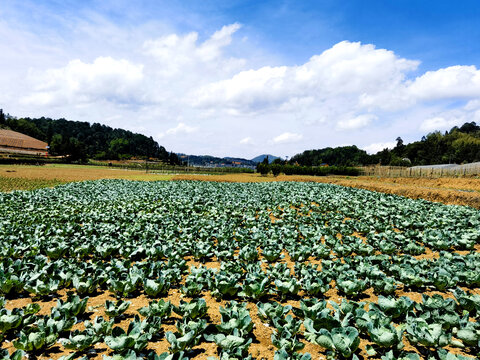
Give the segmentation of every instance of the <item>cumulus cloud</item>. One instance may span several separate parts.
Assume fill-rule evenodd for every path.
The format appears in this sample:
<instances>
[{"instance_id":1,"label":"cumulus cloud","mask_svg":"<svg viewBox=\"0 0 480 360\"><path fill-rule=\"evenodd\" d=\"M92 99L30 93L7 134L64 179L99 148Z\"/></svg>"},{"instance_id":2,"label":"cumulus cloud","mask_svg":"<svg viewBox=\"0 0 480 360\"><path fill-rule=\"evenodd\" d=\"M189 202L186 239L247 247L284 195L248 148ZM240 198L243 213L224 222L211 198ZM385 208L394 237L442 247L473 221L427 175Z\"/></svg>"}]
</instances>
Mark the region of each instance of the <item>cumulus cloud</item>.
<instances>
[{"instance_id":1,"label":"cumulus cloud","mask_svg":"<svg viewBox=\"0 0 480 360\"><path fill-rule=\"evenodd\" d=\"M100 99L106 99L118 103L134 101L142 96L139 87L143 79L143 65L138 65L124 59L114 59L110 57L98 57L91 63L85 63L78 59L70 61L65 67L56 69L49 69L42 73L30 72L30 79L33 84L33 93L22 99L24 103L32 105L57 105L61 103L79 103L92 101Z\"/></svg>"},{"instance_id":2,"label":"cumulus cloud","mask_svg":"<svg viewBox=\"0 0 480 360\"><path fill-rule=\"evenodd\" d=\"M285 132L273 138L272 141L274 144L278 144L293 143L301 141L303 137L301 134L286 132Z\"/></svg>"},{"instance_id":3,"label":"cumulus cloud","mask_svg":"<svg viewBox=\"0 0 480 360\"><path fill-rule=\"evenodd\" d=\"M371 154L375 154L380 151L386 148L391 149L392 149L396 146L396 142L382 142L378 143L373 143L369 145L365 146L362 147L363 150L367 151L367 153Z\"/></svg>"},{"instance_id":4,"label":"cumulus cloud","mask_svg":"<svg viewBox=\"0 0 480 360\"><path fill-rule=\"evenodd\" d=\"M224 56L223 49L231 44L233 34L241 28L241 24L235 23L233 24L224 26L219 30L213 33L208 39L201 43L198 42L199 36L197 32L192 32L185 35L171 34L156 39L144 41L143 48L145 54L152 56L155 61L155 69L157 73L164 77L171 78L180 75L187 76L191 82L199 77L202 79L206 72L210 74L214 72L227 73L238 68L244 64L244 60ZM184 73L191 71L188 75Z\"/></svg>"},{"instance_id":5,"label":"cumulus cloud","mask_svg":"<svg viewBox=\"0 0 480 360\"><path fill-rule=\"evenodd\" d=\"M388 102L396 106L393 94L404 92L406 74L416 69L418 62L397 57L393 52L382 49L377 49L373 46L343 41L320 54L312 57L305 64L297 66L281 66L273 67L267 66L254 70L242 71L230 78L206 85L195 92L195 106L234 109L239 112L252 113L281 108L296 111L295 102L302 107L308 101L318 114L320 110L326 118L335 119L342 112L355 112L362 109L387 107Z\"/></svg>"},{"instance_id":6,"label":"cumulus cloud","mask_svg":"<svg viewBox=\"0 0 480 360\"><path fill-rule=\"evenodd\" d=\"M474 66L452 66L434 71L430 71L416 78L408 88L409 93L418 100L446 99L451 98L480 98L480 71Z\"/></svg>"},{"instance_id":7,"label":"cumulus cloud","mask_svg":"<svg viewBox=\"0 0 480 360\"><path fill-rule=\"evenodd\" d=\"M24 52L12 51L0 60L0 77L9 80L0 84L0 100L8 112L21 116L39 116L64 117L76 120L108 122L110 126L144 130L146 134L159 134L163 145L182 152L230 155L237 149L240 156L248 150L252 156L279 149L285 154L299 152L309 148L359 142L358 131L362 131L361 141L373 149L398 136L418 138L426 131L446 129L466 121L480 121L480 71L474 66L457 65L417 74L419 61L402 57L387 49L377 48L371 44L343 41L294 65L286 65L245 39L240 23L226 25L206 36L201 32L155 31L135 31L135 36L114 26L110 32L112 43L103 41L100 49L97 38L91 52L64 51L62 43L34 44L43 40L37 36L25 36L0 22L0 38L10 37L12 43L24 42ZM83 47L88 49L97 30L105 37L105 31L86 22L89 34ZM203 137L181 136L195 133L199 129L185 123L201 125ZM277 129L280 135L271 138L272 129ZM249 136L256 129L255 141ZM32 52L30 61L25 55Z\"/></svg>"}]
</instances>

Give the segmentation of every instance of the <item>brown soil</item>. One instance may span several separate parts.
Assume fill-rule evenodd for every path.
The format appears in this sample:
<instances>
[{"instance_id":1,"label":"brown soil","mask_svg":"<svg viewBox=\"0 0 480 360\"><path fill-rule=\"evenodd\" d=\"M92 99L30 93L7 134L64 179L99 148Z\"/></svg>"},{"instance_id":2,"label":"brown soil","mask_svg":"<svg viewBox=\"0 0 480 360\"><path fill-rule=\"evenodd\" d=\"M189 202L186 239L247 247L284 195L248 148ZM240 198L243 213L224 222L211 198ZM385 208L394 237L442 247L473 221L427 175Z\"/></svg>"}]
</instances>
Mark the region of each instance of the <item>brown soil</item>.
<instances>
[{"instance_id":1,"label":"brown soil","mask_svg":"<svg viewBox=\"0 0 480 360\"><path fill-rule=\"evenodd\" d=\"M226 175L179 175L174 177L175 180L202 180L236 182L295 181L311 181L335 183L341 185L399 194L415 198L419 197L449 203L460 203L480 207L480 194L476 192L461 192L461 187L472 189L477 185L480 190L480 180L472 179L385 179L361 177L357 178L332 177L291 176L265 177L248 174L230 174ZM138 172L100 168L85 169L85 167L77 168L15 167L15 172L6 172L6 168L0 166L0 175L24 178L62 179L66 181L89 180L104 178L132 178L139 177L143 180L159 180L153 175L148 175ZM255 340L250 347L250 352L254 357L272 360L275 349L271 342L272 327L262 323L257 314L257 305L249 302L248 306L252 320L255 324L254 333ZM163 334L168 331L175 331L175 321L178 317L173 312L171 317L164 325L158 341L151 342L148 348L160 353L168 351L168 343ZM115 325L126 329L133 316L138 314L138 309L149 304L150 299L142 295L129 300L131 304L124 319ZM91 319L100 316L105 316L103 305L106 299L115 299L108 291L89 298L88 307L94 307L87 316ZM201 295L207 301L209 322L217 325L221 320L218 308L225 305L225 301L216 302L207 291ZM195 359L205 359L216 354L216 345L202 341L195 349L199 352ZM309 352L313 359L325 359L325 350L318 346L304 341L306 345L302 352ZM39 359L56 359L70 352L59 345ZM400 287L395 293L396 296L406 296L417 302L422 300L422 293L406 290ZM34 300L29 297L8 300L6 307L10 309L25 306ZM190 300L182 295L178 289L172 289L165 298L177 306L181 299ZM325 295L326 299L339 302L343 299L332 282L332 287ZM37 301L42 307L40 314L49 314L51 308L56 305L56 299L47 301ZM105 344L96 344L97 355L91 359L103 359L102 355L108 355L112 353ZM371 287L360 296L361 301L375 302L378 298ZM198 266L203 265L209 268L220 268L220 261L211 261L204 264L188 259L188 266ZM438 259L438 253L427 248L426 253L416 257L420 259ZM287 253L283 252L283 258L278 262L284 262L293 270L293 263ZM428 291L426 295L439 294L446 298L452 298L452 294L448 292ZM365 347L369 342L362 338L360 354L366 358ZM13 352L13 344L4 342L1 346ZM282 303L298 306L300 301L296 299ZM405 339L406 350L417 351ZM66 299L66 291L59 291L58 297ZM73 328L81 330L84 323L79 323ZM278 219L270 213L272 222ZM435 190L429 188L437 181ZM473 289L474 293L480 294L480 289ZM321 265L321 261L311 261L316 264ZM360 234L352 234L365 240ZM480 244L474 250L480 251ZM461 353L461 350L455 349L455 353Z\"/></svg>"},{"instance_id":2,"label":"brown soil","mask_svg":"<svg viewBox=\"0 0 480 360\"><path fill-rule=\"evenodd\" d=\"M253 332L254 340L250 347L249 351L254 357L272 360L275 349L271 342L271 336L274 331L273 327L262 322L257 314L257 305L251 301L247 306L250 311L250 315L255 326ZM165 321L157 340L150 342L147 349L160 353L167 352L169 345L164 336L167 331L176 331L175 321L181 318L172 312L171 317ZM99 315L107 318L103 305L106 300L115 300L114 296L107 291L89 298L87 307L88 311L87 317L92 320ZM134 298L125 299L132 303L119 323L114 324L126 330L130 322L141 307L147 306L151 299L142 294ZM10 309L22 307L34 301L40 304L41 308L39 315L49 314L52 307L56 306L56 299L44 301L35 300L30 297L7 300L6 308ZM209 308L207 319L209 323L218 324L222 321L218 308L227 304L225 300L218 301L211 297L210 292L203 292L201 297L205 299ZM395 297L406 296L417 302L422 302L422 294L428 295L439 294L445 298L453 298L453 294L449 292L429 291L421 293L404 289L400 286L395 293ZM201 341L194 349L196 353L195 359L204 359L217 354L216 344ZM326 350L317 345L312 344L300 338L306 347L301 352L309 352L313 359L326 359ZM55 360L71 352L59 344L38 358L43 360L50 359ZM192 299L183 295L178 289L171 289L164 299L171 301L173 305L178 305L180 300L191 301ZM95 360L103 360L103 355L112 356L112 351L103 343L95 345L96 355L89 358ZM325 294L325 299L339 303L345 297L339 293L332 280L331 287ZM200 263L186 257L187 263L190 267L202 265L208 268L220 268L220 262L211 260L205 263ZM368 302L375 302L379 299L370 287L362 293L358 300ZM293 273L294 263L284 250L282 258L277 262L286 263ZM371 358L366 353L365 348L370 342L362 337L359 354L365 358ZM304 294L300 293L299 298L282 302L283 305L290 305L298 307ZM438 258L438 252L427 249L427 253L421 257L431 259ZM405 350L418 352L416 348L409 344L405 337ZM58 292L57 298L66 299L66 289ZM84 330L83 321L74 326L72 330ZM2 347L14 351L13 344L5 342ZM465 355L461 350L451 348L451 352ZM480 289L475 289L474 293L479 293ZM278 297L271 300L279 301ZM321 261L314 262L321 265Z\"/></svg>"}]
</instances>

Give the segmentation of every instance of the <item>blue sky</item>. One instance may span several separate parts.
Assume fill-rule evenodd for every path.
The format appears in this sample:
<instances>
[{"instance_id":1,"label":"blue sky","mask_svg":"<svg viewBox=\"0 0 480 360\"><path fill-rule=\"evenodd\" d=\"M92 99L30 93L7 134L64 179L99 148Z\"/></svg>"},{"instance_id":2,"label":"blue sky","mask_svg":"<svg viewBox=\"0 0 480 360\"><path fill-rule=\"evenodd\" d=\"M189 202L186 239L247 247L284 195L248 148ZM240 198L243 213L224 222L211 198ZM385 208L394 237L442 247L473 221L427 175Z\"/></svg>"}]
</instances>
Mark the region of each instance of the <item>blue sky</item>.
<instances>
[{"instance_id":1,"label":"blue sky","mask_svg":"<svg viewBox=\"0 0 480 360\"><path fill-rule=\"evenodd\" d=\"M255 34L263 45L267 44L272 51L278 53L294 63L307 60L314 53L326 49L343 40L357 41L374 44L378 47L391 49L401 56L422 60L424 70L458 64L459 58L468 64L478 62L480 51L480 43L474 39L480 39L480 6L477 0L456 2L449 1L387 0L375 0L339 1L232 1L219 10L218 5L226 2L219 1L206 1L209 6L199 5L197 1L189 2L187 7L191 7L207 18L213 11L216 15L213 22L218 27L223 22L240 22Z\"/></svg>"},{"instance_id":2,"label":"blue sky","mask_svg":"<svg viewBox=\"0 0 480 360\"><path fill-rule=\"evenodd\" d=\"M0 64L0 107L17 116L47 116L102 123L151 135L170 150L187 153L250 157L267 152L282 156L291 156L306 149L355 144L371 152L393 144L398 135L410 142L433 130L444 130L466 121L480 121L480 3L476 1L342 1L34 1L7 1L0 8Z\"/></svg>"}]
</instances>

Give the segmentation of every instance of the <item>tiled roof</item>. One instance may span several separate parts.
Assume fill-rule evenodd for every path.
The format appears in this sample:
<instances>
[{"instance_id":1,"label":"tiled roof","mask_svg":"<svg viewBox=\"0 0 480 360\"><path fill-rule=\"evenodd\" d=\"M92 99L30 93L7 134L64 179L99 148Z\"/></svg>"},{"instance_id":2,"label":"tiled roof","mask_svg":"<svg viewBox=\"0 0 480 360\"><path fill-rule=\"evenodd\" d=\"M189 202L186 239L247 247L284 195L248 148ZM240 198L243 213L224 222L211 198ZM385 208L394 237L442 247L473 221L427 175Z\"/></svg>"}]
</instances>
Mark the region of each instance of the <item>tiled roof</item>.
<instances>
[{"instance_id":1,"label":"tiled roof","mask_svg":"<svg viewBox=\"0 0 480 360\"><path fill-rule=\"evenodd\" d=\"M47 151L48 144L44 142L23 134L13 131L0 129L0 147L10 147L22 149L32 149L44 151Z\"/></svg>"}]
</instances>

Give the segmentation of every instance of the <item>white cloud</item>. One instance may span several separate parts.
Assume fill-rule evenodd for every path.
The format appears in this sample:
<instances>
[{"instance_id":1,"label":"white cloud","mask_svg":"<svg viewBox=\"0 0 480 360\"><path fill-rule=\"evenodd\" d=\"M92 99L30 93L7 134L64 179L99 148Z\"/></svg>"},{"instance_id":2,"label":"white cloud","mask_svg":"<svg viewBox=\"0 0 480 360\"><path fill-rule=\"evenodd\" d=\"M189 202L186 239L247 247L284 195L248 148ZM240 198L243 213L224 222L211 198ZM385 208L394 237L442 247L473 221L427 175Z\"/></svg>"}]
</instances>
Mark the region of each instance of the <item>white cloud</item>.
<instances>
[{"instance_id":1,"label":"white cloud","mask_svg":"<svg viewBox=\"0 0 480 360\"><path fill-rule=\"evenodd\" d=\"M411 95L417 99L422 100L461 98L480 98L480 70L477 70L475 66L452 66L445 68L427 72L421 76L417 77L413 83L407 88Z\"/></svg>"},{"instance_id":2,"label":"white cloud","mask_svg":"<svg viewBox=\"0 0 480 360\"><path fill-rule=\"evenodd\" d=\"M242 27L239 23L224 26L202 43L198 43L198 32L192 32L185 35L171 34L152 40L145 41L143 45L144 53L152 56L155 61L155 71L163 77L171 78L179 75L184 76L186 75L190 82L195 81L198 77L202 78L206 73L211 74L218 72L220 74L229 73L233 70L239 69L245 62L241 59L237 59L224 56L223 49L232 43L232 35Z\"/></svg>"},{"instance_id":3,"label":"white cloud","mask_svg":"<svg viewBox=\"0 0 480 360\"><path fill-rule=\"evenodd\" d=\"M450 113L445 113L444 116L437 116L427 119L422 122L420 126L420 130L427 132L439 131L446 130L450 130L452 127L461 125L466 122L474 121L478 121L480 117L478 112L476 117L467 116L463 113L458 113L457 111L457 115Z\"/></svg>"},{"instance_id":4,"label":"white cloud","mask_svg":"<svg viewBox=\"0 0 480 360\"><path fill-rule=\"evenodd\" d=\"M250 137L246 137L242 139L241 139L239 143L239 144L246 145L252 145L253 143L253 139Z\"/></svg>"},{"instance_id":5,"label":"white cloud","mask_svg":"<svg viewBox=\"0 0 480 360\"><path fill-rule=\"evenodd\" d=\"M364 143L370 147L400 136L405 139L417 140L427 131L447 129L466 121L480 121L480 71L474 66L454 66L417 74L419 61L400 57L392 51L357 42L343 41L295 65L286 65L282 57L267 53L268 47L250 40L255 38L252 28L243 30L239 24L226 25L205 35L205 27L195 26L198 32L180 32L166 24L154 22L127 29L104 16L89 11L89 16L68 17L68 21L59 21L56 30L40 31L17 27L12 16L0 19L0 53L6 54L0 58L0 99L5 110L14 115L36 117L43 116L106 123L110 126L142 131L147 135L160 134L162 145L177 152L248 156L277 151L291 156L308 148ZM179 136L194 134L201 126L202 136ZM272 128L280 135L272 139ZM255 142L250 136L255 128ZM289 64L296 60L288 57Z\"/></svg>"},{"instance_id":6,"label":"white cloud","mask_svg":"<svg viewBox=\"0 0 480 360\"><path fill-rule=\"evenodd\" d=\"M417 68L419 62L398 58L393 52L382 49L377 49L372 45L365 45L344 41L318 55L314 56L305 64L298 66L281 66L273 67L267 66L254 70L245 70L230 78L209 84L194 92L195 103L198 107L235 109L239 113L255 113L283 107L296 112L295 103L302 106L308 101L313 109L330 119L338 118L338 112L354 112L366 108L380 108L387 107L387 102L394 104L396 100L392 100L393 95L386 95L403 91L406 74Z\"/></svg>"},{"instance_id":7,"label":"white cloud","mask_svg":"<svg viewBox=\"0 0 480 360\"><path fill-rule=\"evenodd\" d=\"M473 111L480 110L480 97L479 99L473 100L468 101L464 108L467 111Z\"/></svg>"},{"instance_id":8,"label":"white cloud","mask_svg":"<svg viewBox=\"0 0 480 360\"><path fill-rule=\"evenodd\" d=\"M367 151L367 153L371 154L375 154L380 151L386 148L391 149L392 149L396 146L396 142L383 142L379 143L373 143L369 145L365 146L362 147L363 150Z\"/></svg>"},{"instance_id":9,"label":"white cloud","mask_svg":"<svg viewBox=\"0 0 480 360\"><path fill-rule=\"evenodd\" d=\"M278 144L293 143L301 141L303 137L301 134L286 132L279 135L272 139L273 144Z\"/></svg>"},{"instance_id":10,"label":"white cloud","mask_svg":"<svg viewBox=\"0 0 480 360\"><path fill-rule=\"evenodd\" d=\"M430 118L423 121L420 127L421 130L426 131L431 131L436 130L443 129L447 127L451 127L452 126L448 124L453 122L449 121L443 117L432 117L434 118Z\"/></svg>"},{"instance_id":11,"label":"white cloud","mask_svg":"<svg viewBox=\"0 0 480 360\"><path fill-rule=\"evenodd\" d=\"M423 120L419 127L421 131L426 132L448 130L455 126L459 126L467 122L480 122L480 99L478 100L472 100L468 102L462 107L444 111L440 111L432 114L432 116Z\"/></svg>"},{"instance_id":12,"label":"white cloud","mask_svg":"<svg viewBox=\"0 0 480 360\"><path fill-rule=\"evenodd\" d=\"M65 67L56 69L49 69L42 73L31 72L30 76L33 84L33 93L23 98L22 102L26 104L43 106L58 105L65 102L70 103L81 103L95 101L99 99L106 99L119 103L131 101L142 97L139 87L143 79L143 65L136 65L124 59L117 60L110 57L98 57L91 63L85 63L78 59L70 61Z\"/></svg>"},{"instance_id":13,"label":"white cloud","mask_svg":"<svg viewBox=\"0 0 480 360\"><path fill-rule=\"evenodd\" d=\"M340 130L354 130L366 127L368 125L373 121L377 119L377 116L376 116L372 114L363 114L356 116L347 118L338 122L337 127Z\"/></svg>"},{"instance_id":14,"label":"white cloud","mask_svg":"<svg viewBox=\"0 0 480 360\"><path fill-rule=\"evenodd\" d=\"M189 134L196 132L199 129L196 127L189 126L182 122L180 122L176 127L168 129L164 133L160 133L156 136L159 138L162 138L166 136L173 136Z\"/></svg>"},{"instance_id":15,"label":"white cloud","mask_svg":"<svg viewBox=\"0 0 480 360\"><path fill-rule=\"evenodd\" d=\"M222 48L230 44L232 40L232 36L236 31L240 29L241 25L237 23L226 26L223 26L221 30L215 32L211 37L201 44L197 46L198 36L198 32L192 32L182 36L176 34L172 34L161 37L155 40L147 40L144 44L145 53L152 55L159 61L173 63L181 65L197 60L207 62L222 56Z\"/></svg>"}]
</instances>

